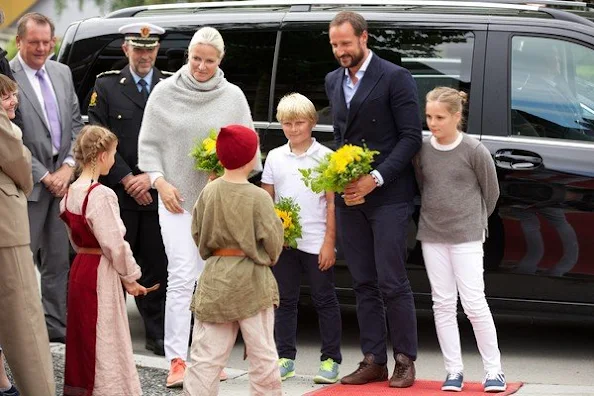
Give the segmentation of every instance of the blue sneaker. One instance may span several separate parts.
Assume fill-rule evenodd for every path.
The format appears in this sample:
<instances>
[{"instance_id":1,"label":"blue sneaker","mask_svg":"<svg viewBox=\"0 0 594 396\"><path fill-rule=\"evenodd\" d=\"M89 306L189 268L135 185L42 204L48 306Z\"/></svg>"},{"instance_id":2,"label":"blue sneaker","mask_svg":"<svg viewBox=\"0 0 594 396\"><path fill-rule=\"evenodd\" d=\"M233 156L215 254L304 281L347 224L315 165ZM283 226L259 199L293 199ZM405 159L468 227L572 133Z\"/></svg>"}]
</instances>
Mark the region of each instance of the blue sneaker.
<instances>
[{"instance_id":1,"label":"blue sneaker","mask_svg":"<svg viewBox=\"0 0 594 396\"><path fill-rule=\"evenodd\" d=\"M319 384L333 384L338 381L339 369L339 365L333 359L329 358L323 361L322 360L319 370L317 374L313 379L314 383Z\"/></svg>"},{"instance_id":2,"label":"blue sneaker","mask_svg":"<svg viewBox=\"0 0 594 396\"><path fill-rule=\"evenodd\" d=\"M0 391L0 396L19 396L20 394L18 390L12 385L10 389L4 391Z\"/></svg>"},{"instance_id":3,"label":"blue sneaker","mask_svg":"<svg viewBox=\"0 0 594 396\"><path fill-rule=\"evenodd\" d=\"M458 392L462 391L463 387L463 375L460 371L459 373L449 373L446 378L446 379L442 385L441 390L444 391L451 391Z\"/></svg>"},{"instance_id":4,"label":"blue sneaker","mask_svg":"<svg viewBox=\"0 0 594 396\"><path fill-rule=\"evenodd\" d=\"M295 375L295 364L294 360L285 358L280 358L278 361L281 379L283 381L287 379L287 378L294 377Z\"/></svg>"},{"instance_id":5,"label":"blue sneaker","mask_svg":"<svg viewBox=\"0 0 594 396\"><path fill-rule=\"evenodd\" d=\"M507 386L504 374L500 372L498 373L487 373L484 382L484 391L493 393L498 392L504 392Z\"/></svg>"}]
</instances>

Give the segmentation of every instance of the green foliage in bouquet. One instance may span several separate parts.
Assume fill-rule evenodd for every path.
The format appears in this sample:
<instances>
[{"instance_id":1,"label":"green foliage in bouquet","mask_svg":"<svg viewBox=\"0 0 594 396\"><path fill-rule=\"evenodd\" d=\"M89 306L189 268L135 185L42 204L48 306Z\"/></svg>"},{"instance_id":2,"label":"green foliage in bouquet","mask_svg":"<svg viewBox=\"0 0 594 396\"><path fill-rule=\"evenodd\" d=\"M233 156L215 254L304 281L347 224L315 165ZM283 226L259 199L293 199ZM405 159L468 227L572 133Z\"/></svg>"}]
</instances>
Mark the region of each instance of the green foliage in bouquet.
<instances>
[{"instance_id":1,"label":"green foliage in bouquet","mask_svg":"<svg viewBox=\"0 0 594 396\"><path fill-rule=\"evenodd\" d=\"M285 245L293 248L297 248L297 239L302 238L302 229L300 223L300 206L291 198L285 198L280 199L275 205L275 211L281 220L283 225L284 237Z\"/></svg>"},{"instance_id":2,"label":"green foliage in bouquet","mask_svg":"<svg viewBox=\"0 0 594 396\"><path fill-rule=\"evenodd\" d=\"M299 169L304 183L316 193L327 191L339 193L343 192L347 184L356 179L368 173L372 170L373 157L380 152L353 145L344 145L335 152L327 154L316 167L309 169Z\"/></svg>"},{"instance_id":3,"label":"green foliage in bouquet","mask_svg":"<svg viewBox=\"0 0 594 396\"><path fill-rule=\"evenodd\" d=\"M189 155L194 158L195 166L196 170L214 173L218 176L222 176L224 172L224 168L218 159L216 152L216 145L217 133L215 129L210 129L208 137L201 141L201 142L197 140Z\"/></svg>"}]
</instances>

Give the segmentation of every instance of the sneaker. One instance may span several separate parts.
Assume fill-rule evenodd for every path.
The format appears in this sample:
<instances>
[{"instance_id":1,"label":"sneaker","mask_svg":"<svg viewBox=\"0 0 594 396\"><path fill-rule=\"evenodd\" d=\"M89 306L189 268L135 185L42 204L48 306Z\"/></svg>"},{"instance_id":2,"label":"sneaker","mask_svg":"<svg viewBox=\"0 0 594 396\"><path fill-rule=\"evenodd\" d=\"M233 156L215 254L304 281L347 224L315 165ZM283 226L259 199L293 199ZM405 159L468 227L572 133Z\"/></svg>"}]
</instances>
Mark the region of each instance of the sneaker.
<instances>
[{"instance_id":1,"label":"sneaker","mask_svg":"<svg viewBox=\"0 0 594 396\"><path fill-rule=\"evenodd\" d=\"M222 370L221 371L219 375L219 380L222 381L226 381L228 379L228 375L224 369Z\"/></svg>"},{"instance_id":2,"label":"sneaker","mask_svg":"<svg viewBox=\"0 0 594 396\"><path fill-rule=\"evenodd\" d=\"M484 392L504 392L506 389L506 382L505 377L503 373L499 372L500 373L487 373L484 382Z\"/></svg>"},{"instance_id":3,"label":"sneaker","mask_svg":"<svg viewBox=\"0 0 594 396\"><path fill-rule=\"evenodd\" d=\"M180 358L174 358L171 362L169 373L167 377L166 386L168 388L178 387L182 387L183 383L186 366L185 362Z\"/></svg>"},{"instance_id":4,"label":"sneaker","mask_svg":"<svg viewBox=\"0 0 594 396\"><path fill-rule=\"evenodd\" d=\"M323 361L322 360L319 370L317 374L313 379L314 383L319 384L332 384L338 382L339 369L339 365L333 359L329 358Z\"/></svg>"},{"instance_id":5,"label":"sneaker","mask_svg":"<svg viewBox=\"0 0 594 396\"><path fill-rule=\"evenodd\" d=\"M294 360L285 358L280 358L278 361L281 379L283 381L287 379L287 378L294 377L295 375L295 364Z\"/></svg>"},{"instance_id":6,"label":"sneaker","mask_svg":"<svg viewBox=\"0 0 594 396\"><path fill-rule=\"evenodd\" d=\"M0 391L0 396L20 396L20 394L18 390L16 389L14 385L11 385L11 388L7 390L3 391Z\"/></svg>"},{"instance_id":7,"label":"sneaker","mask_svg":"<svg viewBox=\"0 0 594 396\"><path fill-rule=\"evenodd\" d=\"M463 375L460 371L459 373L449 373L446 378L441 388L442 391L453 391L458 392L462 391L463 387Z\"/></svg>"}]
</instances>

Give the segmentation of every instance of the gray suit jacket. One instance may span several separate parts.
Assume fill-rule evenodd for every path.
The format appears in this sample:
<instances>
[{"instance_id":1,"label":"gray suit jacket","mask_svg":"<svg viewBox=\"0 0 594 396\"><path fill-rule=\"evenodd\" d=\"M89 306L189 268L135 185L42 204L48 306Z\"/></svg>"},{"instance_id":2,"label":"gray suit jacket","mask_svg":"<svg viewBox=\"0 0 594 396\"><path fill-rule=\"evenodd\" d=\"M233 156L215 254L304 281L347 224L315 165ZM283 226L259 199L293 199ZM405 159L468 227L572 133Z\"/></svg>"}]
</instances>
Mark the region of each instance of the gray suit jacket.
<instances>
[{"instance_id":1,"label":"gray suit jacket","mask_svg":"<svg viewBox=\"0 0 594 396\"><path fill-rule=\"evenodd\" d=\"M53 172L60 167L67 156L72 154L73 143L83 125L78 101L74 87L71 71L67 66L57 62L49 60L45 64L47 73L49 77L56 95L59 109L62 128L61 145L57 161L54 165L52 150L50 129L45 120L43 109L18 58L14 57L10 63L14 77L19 87L19 106L23 119L23 141L32 153L32 170L34 185L33 191L29 197L29 201L38 201L41 192L44 187L40 180L48 171Z\"/></svg>"}]
</instances>

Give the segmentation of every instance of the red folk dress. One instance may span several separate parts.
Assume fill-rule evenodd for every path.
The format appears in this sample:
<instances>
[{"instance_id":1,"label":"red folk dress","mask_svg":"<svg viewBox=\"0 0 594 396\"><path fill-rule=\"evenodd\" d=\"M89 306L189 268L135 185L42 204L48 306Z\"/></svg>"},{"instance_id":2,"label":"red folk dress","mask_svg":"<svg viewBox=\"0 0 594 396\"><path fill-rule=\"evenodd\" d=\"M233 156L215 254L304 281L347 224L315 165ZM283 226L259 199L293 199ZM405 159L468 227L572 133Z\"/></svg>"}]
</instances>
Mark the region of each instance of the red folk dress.
<instances>
[{"instance_id":1,"label":"red folk dress","mask_svg":"<svg viewBox=\"0 0 594 396\"><path fill-rule=\"evenodd\" d=\"M73 183L60 205L61 209L60 216L67 226L71 243L77 253L82 248L100 249L102 254L81 252L77 254L70 270L67 306L67 327L64 390L65 396L136 396L142 394L140 383L133 356L126 306L121 280L131 281L139 278L141 273L128 244L124 239L125 229L120 217L117 197L112 190L98 183L89 186L85 183Z\"/></svg>"}]
</instances>

